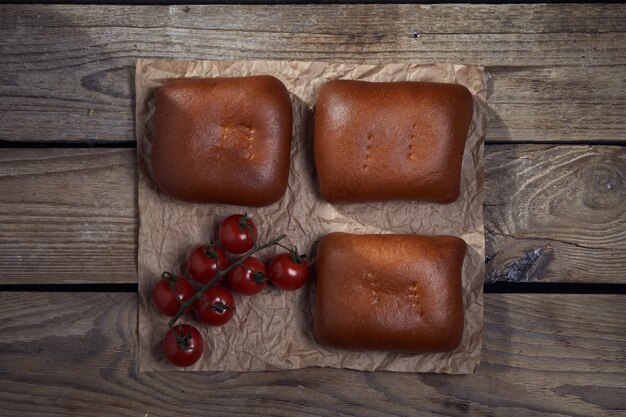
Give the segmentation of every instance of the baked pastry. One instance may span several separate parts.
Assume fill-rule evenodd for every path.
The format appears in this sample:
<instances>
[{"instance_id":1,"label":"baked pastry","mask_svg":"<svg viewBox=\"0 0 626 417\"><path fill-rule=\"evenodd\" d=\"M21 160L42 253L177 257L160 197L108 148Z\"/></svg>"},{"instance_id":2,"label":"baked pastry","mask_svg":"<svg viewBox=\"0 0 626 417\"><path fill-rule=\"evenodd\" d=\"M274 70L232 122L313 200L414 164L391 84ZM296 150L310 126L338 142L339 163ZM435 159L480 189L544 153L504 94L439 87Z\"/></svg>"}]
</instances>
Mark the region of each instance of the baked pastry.
<instances>
[{"instance_id":1,"label":"baked pastry","mask_svg":"<svg viewBox=\"0 0 626 417\"><path fill-rule=\"evenodd\" d=\"M458 84L415 82L370 82L347 80L333 80L323 85L316 100L314 144L315 161L322 196L331 203L350 203L395 200L423 200L440 203L451 203L459 197L461 168L465 144L473 112L473 99L468 89Z\"/></svg>"},{"instance_id":2,"label":"baked pastry","mask_svg":"<svg viewBox=\"0 0 626 417\"><path fill-rule=\"evenodd\" d=\"M288 181L292 126L292 106L288 90L279 80L271 76L250 76L246 77L198 79L172 79L157 90L155 100L154 129L152 149L152 173L154 181L162 192L181 200L200 203L219 203L252 206L265 206L278 201L285 193Z\"/></svg>"},{"instance_id":3,"label":"baked pastry","mask_svg":"<svg viewBox=\"0 0 626 417\"><path fill-rule=\"evenodd\" d=\"M463 333L464 315L461 280L461 272L467 245L461 238L450 236L388 235L357 235L342 233L331 233L321 238L316 259L317 287L314 320L314 333L318 342L339 348L352 349L415 352L439 352L453 350L459 346Z\"/></svg>"}]
</instances>

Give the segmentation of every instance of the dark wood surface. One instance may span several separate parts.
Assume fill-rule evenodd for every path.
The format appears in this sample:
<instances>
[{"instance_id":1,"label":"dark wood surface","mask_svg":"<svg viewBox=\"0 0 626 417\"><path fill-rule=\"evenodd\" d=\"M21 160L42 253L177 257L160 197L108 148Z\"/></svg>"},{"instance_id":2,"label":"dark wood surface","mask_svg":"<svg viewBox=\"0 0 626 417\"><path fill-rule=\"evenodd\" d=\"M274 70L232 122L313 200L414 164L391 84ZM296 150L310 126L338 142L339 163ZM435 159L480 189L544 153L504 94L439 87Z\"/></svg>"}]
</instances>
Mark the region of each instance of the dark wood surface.
<instances>
[{"instance_id":1,"label":"dark wood surface","mask_svg":"<svg viewBox=\"0 0 626 417\"><path fill-rule=\"evenodd\" d=\"M436 415L441 416L622 416L626 411L626 146L626 5L442 5L176 6L0 5L0 276L0 415L57 415L384 416ZM504 294L486 294L482 362L473 376L423 375L312 368L286 372L248 373L138 373L137 339L136 248L138 220L134 139L134 63L137 56L185 59L277 59L361 62L458 62L487 67L489 120L484 207L488 281L514 281ZM521 294L525 291L547 291L529 283L551 282L568 291L590 290L589 283L616 294Z\"/></svg>"},{"instance_id":2,"label":"dark wood surface","mask_svg":"<svg viewBox=\"0 0 626 417\"><path fill-rule=\"evenodd\" d=\"M1 41L0 80L1 111L0 139L12 141L82 141L115 142L133 140L133 70L136 57L220 59L311 60L357 62L451 62L488 66L490 97L489 141L548 141L595 142L626 141L626 81L623 76L626 66L626 5L525 5L434 5L186 6L111 6L105 7L61 5L44 7L0 5L0 36Z\"/></svg>"},{"instance_id":3,"label":"dark wood surface","mask_svg":"<svg viewBox=\"0 0 626 417\"><path fill-rule=\"evenodd\" d=\"M494 256L487 265L487 280L514 279L509 274L512 264L535 250L540 255L512 269L523 274L522 281L589 282L626 283L626 188L623 183L626 176L626 149L618 146L489 145L486 152L486 172L484 212L487 255Z\"/></svg>"},{"instance_id":4,"label":"dark wood surface","mask_svg":"<svg viewBox=\"0 0 626 417\"><path fill-rule=\"evenodd\" d=\"M313 368L284 372L244 373L138 373L136 326L137 299L135 294L43 293L0 292L0 315L5 319L0 323L2 368L0 375L0 413L8 415L173 416L188 415L261 416L464 416L469 415L492 416L618 416L626 406L626 331L623 324L626 320L625 295L609 295L487 294L485 298L485 324L481 363L475 375L459 376L381 372L360 372L333 369Z\"/></svg>"},{"instance_id":5,"label":"dark wood surface","mask_svg":"<svg viewBox=\"0 0 626 417\"><path fill-rule=\"evenodd\" d=\"M484 208L487 255L495 257L488 263L489 280L506 280L507 267L532 251L545 249L539 257L519 266L516 271L524 272L523 281L601 283L626 283L626 194L622 182L626 175L626 153L621 146L487 145L486 149L485 200ZM3 268L0 284L101 283L136 283L136 262L138 221L135 149L5 149L0 154L0 261Z\"/></svg>"}]
</instances>

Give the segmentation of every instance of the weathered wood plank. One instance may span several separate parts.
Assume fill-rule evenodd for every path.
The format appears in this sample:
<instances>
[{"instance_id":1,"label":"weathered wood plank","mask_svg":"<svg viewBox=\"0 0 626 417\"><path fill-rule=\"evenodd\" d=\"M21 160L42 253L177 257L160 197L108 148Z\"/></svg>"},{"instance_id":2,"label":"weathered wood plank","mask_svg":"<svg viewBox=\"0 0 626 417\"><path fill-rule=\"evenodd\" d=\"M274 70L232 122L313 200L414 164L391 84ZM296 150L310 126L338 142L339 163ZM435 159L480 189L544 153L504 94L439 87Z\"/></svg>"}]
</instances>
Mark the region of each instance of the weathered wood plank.
<instances>
[{"instance_id":1,"label":"weathered wood plank","mask_svg":"<svg viewBox=\"0 0 626 417\"><path fill-rule=\"evenodd\" d=\"M485 229L488 255L495 256L487 265L487 281L498 279L517 280L568 281L570 277L583 276L587 277L600 276L611 282L626 282L626 147L551 146L528 145L516 146L489 146L485 190Z\"/></svg>"},{"instance_id":2,"label":"weathered wood plank","mask_svg":"<svg viewBox=\"0 0 626 417\"><path fill-rule=\"evenodd\" d=\"M488 102L489 108L489 123L488 142L542 141L567 142L626 141L625 121L626 109L626 66L615 66L579 68L570 66L558 67L526 67L494 66L487 68L489 92Z\"/></svg>"},{"instance_id":3,"label":"weathered wood plank","mask_svg":"<svg viewBox=\"0 0 626 417\"><path fill-rule=\"evenodd\" d=\"M486 295L482 362L475 375L461 376L402 374L385 372L373 373L317 368L285 372L245 373L137 373L138 349L136 332L137 294L39 293L0 293L0 375L0 410L9 415L80 415L161 416L211 414L226 416L253 415L291 416L335 415L340 416L400 416L420 414L430 416L504 415L511 416L565 415L572 416L618 416L626 407L626 333L622 324L626 319L624 295Z\"/></svg>"},{"instance_id":4,"label":"weathered wood plank","mask_svg":"<svg viewBox=\"0 0 626 417\"><path fill-rule=\"evenodd\" d=\"M0 278L1 283L120 282L136 282L137 232L138 228L135 149L30 149L4 149L0 155L0 264L6 271L6 279Z\"/></svg>"},{"instance_id":5,"label":"weathered wood plank","mask_svg":"<svg viewBox=\"0 0 626 417\"><path fill-rule=\"evenodd\" d=\"M488 278L506 278L507 267L532 250L549 246L553 248L540 256L516 264L522 280L621 283L626 282L626 148L603 146L489 145L486 150L486 174L484 211L488 256L497 256L488 263ZM135 149L5 149L0 154L0 270L0 283L136 283L136 254L137 218Z\"/></svg>"},{"instance_id":6,"label":"weathered wood plank","mask_svg":"<svg viewBox=\"0 0 626 417\"><path fill-rule=\"evenodd\" d=\"M0 6L0 140L128 141L133 139L133 64L136 57L160 57L174 59L259 59L328 60L355 62L379 62L406 61L428 63L435 61L458 62L489 66L491 92L489 141L626 141L626 79L626 5L380 5L262 6L184 6L160 7L54 5L50 6Z\"/></svg>"},{"instance_id":7,"label":"weathered wood plank","mask_svg":"<svg viewBox=\"0 0 626 417\"><path fill-rule=\"evenodd\" d=\"M262 32L269 29L288 28L290 32L331 33L364 33L373 26L377 28L390 28L397 33L406 30L408 34L415 30L425 34L494 33L547 33L570 32L591 33L626 32L626 23L619 14L626 11L624 5L596 4L561 5L549 4L508 4L504 6L488 4L400 5L330 5L336 15L335 19L328 19L329 5L257 5L253 6L239 5L206 6L202 5L151 6L147 7L123 6L101 6L104 16L94 12L97 7L85 5L56 5L52 14L46 13L47 9L31 5L20 6L19 20L15 26L26 27L89 27L107 25L125 27L132 21L132 27L149 28L170 26L200 29L218 29ZM280 22L280 26L267 26L268 20ZM484 21L485 16L489 16L489 21Z\"/></svg>"}]
</instances>

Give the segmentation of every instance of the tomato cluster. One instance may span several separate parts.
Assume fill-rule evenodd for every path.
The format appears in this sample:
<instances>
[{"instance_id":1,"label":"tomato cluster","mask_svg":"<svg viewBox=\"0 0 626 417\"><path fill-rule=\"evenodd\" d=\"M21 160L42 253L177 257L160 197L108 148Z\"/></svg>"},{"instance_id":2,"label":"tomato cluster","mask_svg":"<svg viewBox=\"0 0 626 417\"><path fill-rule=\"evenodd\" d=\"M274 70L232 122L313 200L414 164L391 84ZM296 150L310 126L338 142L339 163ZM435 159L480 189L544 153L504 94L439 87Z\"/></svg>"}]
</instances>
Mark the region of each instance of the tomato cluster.
<instances>
[{"instance_id":1,"label":"tomato cluster","mask_svg":"<svg viewBox=\"0 0 626 417\"><path fill-rule=\"evenodd\" d=\"M207 325L220 326L232 319L236 309L235 299L231 291L248 297L260 293L270 281L277 287L284 290L292 291L302 287L307 282L309 271L308 263L298 253L295 247L287 248L276 241L276 244L288 250L275 256L267 266L259 259L251 255L262 248L255 246L258 236L257 227L253 219L245 215L233 214L222 221L219 227L219 244L204 244L197 247L190 253L187 262L187 271L190 278L203 285L197 291L184 276L164 272L161 280L154 286L152 294L152 302L159 311L168 316L177 318L184 302L188 305L184 312L192 311L196 318ZM190 366L199 360L203 353L204 346L202 336L196 328L187 324L179 324L171 327L162 342L164 354L172 364L183 367ZM241 256L231 261L228 255ZM224 277L227 287L222 284Z\"/></svg>"}]
</instances>

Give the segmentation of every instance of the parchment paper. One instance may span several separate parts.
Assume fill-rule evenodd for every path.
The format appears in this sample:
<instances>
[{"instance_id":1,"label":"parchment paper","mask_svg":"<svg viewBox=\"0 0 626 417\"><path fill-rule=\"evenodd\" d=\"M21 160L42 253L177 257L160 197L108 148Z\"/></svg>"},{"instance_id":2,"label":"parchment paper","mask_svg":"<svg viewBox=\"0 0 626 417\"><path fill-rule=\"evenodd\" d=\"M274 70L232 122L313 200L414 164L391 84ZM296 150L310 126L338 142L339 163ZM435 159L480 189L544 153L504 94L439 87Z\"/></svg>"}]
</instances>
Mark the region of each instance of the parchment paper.
<instances>
[{"instance_id":1,"label":"parchment paper","mask_svg":"<svg viewBox=\"0 0 626 417\"><path fill-rule=\"evenodd\" d=\"M259 242L266 242L282 232L288 235L287 241L314 258L316 240L328 232L450 234L462 237L469 246L463 269L463 291L465 310L465 328L461 346L453 352L436 354L410 354L341 350L319 346L312 335L312 315L315 297L315 276L311 277L307 286L295 292L282 292L270 285L259 295L252 297L236 296L237 310L233 320L222 327L213 328L203 325L190 316L185 316L183 321L198 326L205 339L205 354L199 362L184 371L261 371L291 369L314 366L410 372L472 373L479 362L482 326L482 287L484 278L483 195L483 146L486 128L486 85L483 68L448 64L427 65L399 64L368 65L282 61L269 62L253 61L169 61L139 59L136 68L136 123L139 164L139 195L140 227L138 245L140 371L182 370L169 364L162 355L160 342L167 329L167 318L156 311L150 303L150 291L164 270L180 273L190 249L215 237L216 224L227 215L237 212L247 213L259 221ZM331 205L321 199L316 178L312 149L312 115L317 91L327 81L335 78L380 81L414 80L457 83L467 86L474 95L474 113L463 161L461 195L458 201L449 205L415 202L392 202L365 204ZM294 110L294 121L289 184L286 194L278 203L264 208L184 203L159 193L150 177L151 136L154 92L167 78L241 76L270 73L280 79L291 93ZM269 258L274 250L261 252L263 260Z\"/></svg>"}]
</instances>

